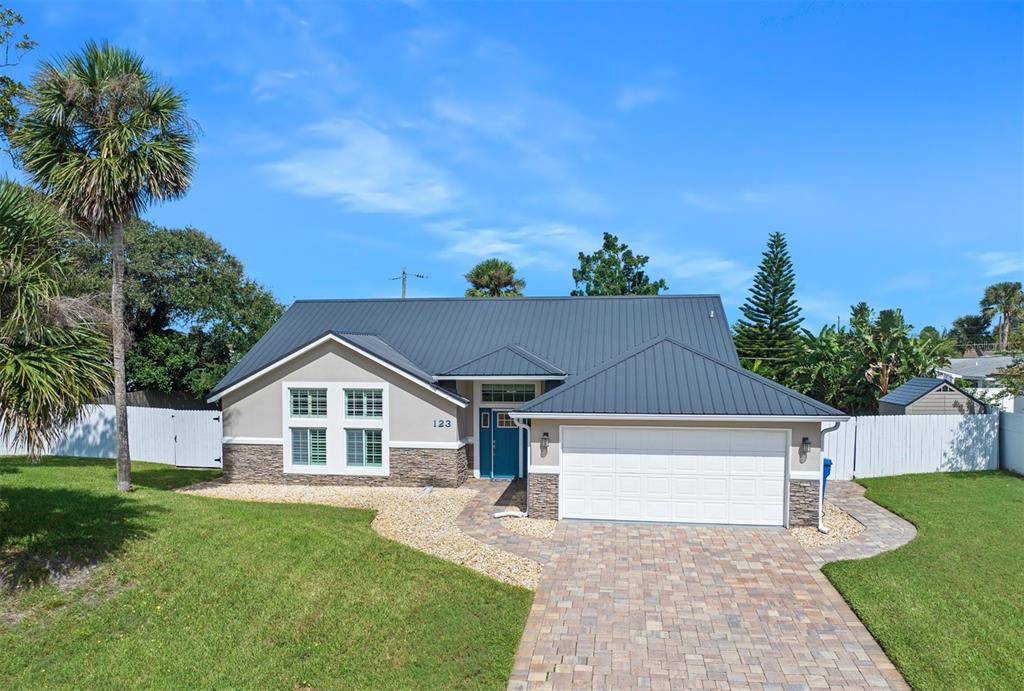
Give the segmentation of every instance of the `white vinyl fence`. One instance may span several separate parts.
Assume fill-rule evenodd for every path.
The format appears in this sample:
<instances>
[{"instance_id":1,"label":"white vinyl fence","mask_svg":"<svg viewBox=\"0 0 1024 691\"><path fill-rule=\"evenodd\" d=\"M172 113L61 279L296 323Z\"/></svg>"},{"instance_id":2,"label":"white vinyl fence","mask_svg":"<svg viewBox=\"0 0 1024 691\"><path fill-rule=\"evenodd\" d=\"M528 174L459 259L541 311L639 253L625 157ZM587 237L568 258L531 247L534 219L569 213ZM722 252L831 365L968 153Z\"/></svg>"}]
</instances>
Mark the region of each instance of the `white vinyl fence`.
<instances>
[{"instance_id":1,"label":"white vinyl fence","mask_svg":"<svg viewBox=\"0 0 1024 691\"><path fill-rule=\"evenodd\" d=\"M854 477L873 477L917 473L995 469L999 467L1000 441L999 436L1000 414L984 415L894 415L857 417L840 424L839 429L824 436L823 455L833 460L832 478L848 480ZM824 423L823 429L832 426Z\"/></svg>"},{"instance_id":2,"label":"white vinyl fence","mask_svg":"<svg viewBox=\"0 0 1024 691\"><path fill-rule=\"evenodd\" d=\"M129 446L132 460L171 464L182 467L220 468L222 463L221 458L222 429L221 412L216 410L173 410L160 408L128 407ZM114 405L91 405L84 408L82 418L66 430L62 437L46 450L46 454L108 458L116 458L116 429ZM25 449L6 445L0 438L0 455L23 454Z\"/></svg>"},{"instance_id":3,"label":"white vinyl fence","mask_svg":"<svg viewBox=\"0 0 1024 691\"><path fill-rule=\"evenodd\" d=\"M1024 475L1024 413L1000 413L1000 439L1001 467Z\"/></svg>"}]
</instances>

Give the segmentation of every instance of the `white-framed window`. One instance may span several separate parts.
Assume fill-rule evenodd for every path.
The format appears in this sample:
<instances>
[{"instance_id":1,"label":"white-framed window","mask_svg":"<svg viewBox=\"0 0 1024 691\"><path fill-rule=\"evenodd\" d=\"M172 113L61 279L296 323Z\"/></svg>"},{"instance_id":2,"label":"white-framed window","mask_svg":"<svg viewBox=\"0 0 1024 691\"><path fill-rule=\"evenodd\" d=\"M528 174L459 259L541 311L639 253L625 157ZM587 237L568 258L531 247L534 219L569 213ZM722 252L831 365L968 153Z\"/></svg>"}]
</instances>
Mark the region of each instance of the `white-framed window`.
<instances>
[{"instance_id":1,"label":"white-framed window","mask_svg":"<svg viewBox=\"0 0 1024 691\"><path fill-rule=\"evenodd\" d=\"M383 462L383 450L381 429L346 429L346 465L350 467L381 467Z\"/></svg>"},{"instance_id":2,"label":"white-framed window","mask_svg":"<svg viewBox=\"0 0 1024 691\"><path fill-rule=\"evenodd\" d=\"M482 382L481 387L481 399L483 403L494 402L505 402L512 403L529 401L536 397L536 386L532 383L496 383Z\"/></svg>"},{"instance_id":3,"label":"white-framed window","mask_svg":"<svg viewBox=\"0 0 1024 691\"><path fill-rule=\"evenodd\" d=\"M282 428L284 432L283 469L285 473L305 474L388 476L389 472L389 384L382 382L329 382L287 381L282 384Z\"/></svg>"},{"instance_id":4,"label":"white-framed window","mask_svg":"<svg viewBox=\"0 0 1024 691\"><path fill-rule=\"evenodd\" d=\"M327 417L327 388L289 388L289 408L291 417Z\"/></svg>"},{"instance_id":5,"label":"white-framed window","mask_svg":"<svg viewBox=\"0 0 1024 691\"><path fill-rule=\"evenodd\" d=\"M357 389L347 387L344 391L345 397L345 418L383 418L383 390L379 388L367 389L363 388Z\"/></svg>"},{"instance_id":6,"label":"white-framed window","mask_svg":"<svg viewBox=\"0 0 1024 691\"><path fill-rule=\"evenodd\" d=\"M327 462L327 430L323 428L291 428L291 461L293 465L325 466Z\"/></svg>"},{"instance_id":7,"label":"white-framed window","mask_svg":"<svg viewBox=\"0 0 1024 691\"><path fill-rule=\"evenodd\" d=\"M496 411L496 426L499 428L515 428L516 426L514 421L507 412L500 411Z\"/></svg>"}]
</instances>

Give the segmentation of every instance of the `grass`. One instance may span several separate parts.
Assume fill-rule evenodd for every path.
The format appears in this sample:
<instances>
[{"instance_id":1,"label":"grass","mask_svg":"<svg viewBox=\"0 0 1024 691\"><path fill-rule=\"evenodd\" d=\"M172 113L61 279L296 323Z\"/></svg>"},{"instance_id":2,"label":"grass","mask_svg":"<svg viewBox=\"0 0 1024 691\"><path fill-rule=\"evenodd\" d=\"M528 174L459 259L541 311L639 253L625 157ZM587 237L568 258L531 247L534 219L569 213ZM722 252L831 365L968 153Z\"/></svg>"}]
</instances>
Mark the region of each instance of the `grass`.
<instances>
[{"instance_id":1,"label":"grass","mask_svg":"<svg viewBox=\"0 0 1024 691\"><path fill-rule=\"evenodd\" d=\"M911 684L918 689L1024 689L1024 478L1004 472L987 472L926 474L859 480L867 488L866 497L917 525L918 535L905 546L869 559L828 564L823 570Z\"/></svg>"},{"instance_id":2,"label":"grass","mask_svg":"<svg viewBox=\"0 0 1024 691\"><path fill-rule=\"evenodd\" d=\"M0 671L3 688L449 688L504 688L533 594L379 537L369 526L373 512L318 506L257 504L186 496L168 490L213 476L210 471L188 471L143 463L133 464L134 493L117 495L112 461L52 457L35 464L20 458L1 458L0 477L0 551L8 582L0 601ZM49 569L66 567L89 576L73 589L42 580Z\"/></svg>"}]
</instances>

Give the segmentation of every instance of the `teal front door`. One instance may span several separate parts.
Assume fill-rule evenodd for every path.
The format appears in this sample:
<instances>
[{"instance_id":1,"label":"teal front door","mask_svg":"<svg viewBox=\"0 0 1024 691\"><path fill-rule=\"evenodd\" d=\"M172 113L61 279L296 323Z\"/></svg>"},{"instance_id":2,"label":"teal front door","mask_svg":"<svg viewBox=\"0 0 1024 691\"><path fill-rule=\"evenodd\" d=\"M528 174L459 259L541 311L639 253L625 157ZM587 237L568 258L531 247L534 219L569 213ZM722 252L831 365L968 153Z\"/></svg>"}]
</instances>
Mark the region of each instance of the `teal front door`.
<instances>
[{"instance_id":1,"label":"teal front door","mask_svg":"<svg viewBox=\"0 0 1024 691\"><path fill-rule=\"evenodd\" d=\"M520 438L520 430L506 411L483 408L479 411L480 419L480 454L481 476L498 479L511 479L519 476Z\"/></svg>"}]
</instances>

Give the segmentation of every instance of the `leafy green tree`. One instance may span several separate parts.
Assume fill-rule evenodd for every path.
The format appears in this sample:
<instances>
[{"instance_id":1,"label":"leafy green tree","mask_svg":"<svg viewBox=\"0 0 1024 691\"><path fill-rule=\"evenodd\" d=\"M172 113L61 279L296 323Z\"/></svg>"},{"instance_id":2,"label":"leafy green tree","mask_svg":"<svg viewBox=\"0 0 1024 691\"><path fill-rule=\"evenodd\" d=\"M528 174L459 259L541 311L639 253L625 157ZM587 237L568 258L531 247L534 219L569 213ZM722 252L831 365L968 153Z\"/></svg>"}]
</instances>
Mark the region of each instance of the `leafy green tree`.
<instances>
[{"instance_id":1,"label":"leafy green tree","mask_svg":"<svg viewBox=\"0 0 1024 691\"><path fill-rule=\"evenodd\" d=\"M931 376L937 368L948 363L944 341L913 337L911 325L905 322L900 310L883 310L876 315L866 303L860 303L851 309L850 328L827 326L816 335L804 330L799 357L793 368L793 386L798 390L852 414L876 412L879 398L914 376Z\"/></svg>"},{"instance_id":2,"label":"leafy green tree","mask_svg":"<svg viewBox=\"0 0 1024 691\"><path fill-rule=\"evenodd\" d=\"M465 276L470 285L465 292L465 297L521 297L526 281L517 277L515 268L510 262L497 258L490 258L477 263Z\"/></svg>"},{"instance_id":3,"label":"leafy green tree","mask_svg":"<svg viewBox=\"0 0 1024 691\"><path fill-rule=\"evenodd\" d=\"M125 278L126 324L132 339L125 358L129 389L153 389L163 391L187 391L202 398L276 321L283 308L266 289L247 277L240 261L209 236L194 228L168 229L138 219L125 228L126 262ZM84 295L110 293L111 255L109 245L84 238L67 248L76 269L71 291Z\"/></svg>"},{"instance_id":4,"label":"leafy green tree","mask_svg":"<svg viewBox=\"0 0 1024 691\"><path fill-rule=\"evenodd\" d=\"M112 250L111 322L116 420L118 442L117 483L119 491L131 490L126 397L124 302L124 230L150 204L183 196L191 183L194 166L194 125L185 112L185 97L170 86L159 83L137 54L110 45L88 42L83 50L54 62L43 62L26 97L30 108L11 139L21 164L31 179L85 230L100 238L110 238Z\"/></svg>"},{"instance_id":5,"label":"leafy green tree","mask_svg":"<svg viewBox=\"0 0 1024 691\"><path fill-rule=\"evenodd\" d=\"M25 53L36 47L37 43L26 34L20 33L20 28L24 23L23 16L12 9L0 5L0 51L3 55L0 59L0 68L6 68L18 65ZM0 75L0 135L9 142L20 118L20 105L27 91L24 84L7 75Z\"/></svg>"},{"instance_id":6,"label":"leafy green tree","mask_svg":"<svg viewBox=\"0 0 1024 691\"><path fill-rule=\"evenodd\" d=\"M995 332L996 340L996 350L1006 351L1012 329L1024 319L1024 293L1021 282L1006 281L994 284L987 287L980 302L983 315L990 318L999 317Z\"/></svg>"},{"instance_id":7,"label":"leafy green tree","mask_svg":"<svg viewBox=\"0 0 1024 691\"><path fill-rule=\"evenodd\" d=\"M1009 395L1016 396L1024 396L1024 353L1018 352L1014 357L1010 365L1005 367L996 373L995 377L999 384L1004 387Z\"/></svg>"},{"instance_id":8,"label":"leafy green tree","mask_svg":"<svg viewBox=\"0 0 1024 691\"><path fill-rule=\"evenodd\" d=\"M990 333L991 315L980 314L982 315L964 315L954 320L952 324L952 336L960 353L965 354L969 352L981 352L992 345L992 337Z\"/></svg>"},{"instance_id":9,"label":"leafy green tree","mask_svg":"<svg viewBox=\"0 0 1024 691\"><path fill-rule=\"evenodd\" d=\"M845 327L825 326L816 334L804 329L801 340L802 353L793 368L792 386L807 395L847 412L863 411L871 408L872 397L869 384L862 373L863 364L859 355L852 346L853 337Z\"/></svg>"},{"instance_id":10,"label":"leafy green tree","mask_svg":"<svg viewBox=\"0 0 1024 691\"><path fill-rule=\"evenodd\" d=\"M656 295L669 288L663 278L652 282L644 270L649 260L648 256L634 254L625 243L619 243L618 236L604 232L602 248L592 254L578 253L579 268L573 269L572 276L576 287L570 294L575 296L628 295Z\"/></svg>"},{"instance_id":11,"label":"leafy green tree","mask_svg":"<svg viewBox=\"0 0 1024 691\"><path fill-rule=\"evenodd\" d=\"M756 360L764 361L765 376L781 383L790 383L794 359L800 351L800 309L795 300L795 275L784 235L775 231L770 236L748 298L741 308L743 316L736 324L734 330L734 342L741 361L745 367Z\"/></svg>"},{"instance_id":12,"label":"leafy green tree","mask_svg":"<svg viewBox=\"0 0 1024 691\"><path fill-rule=\"evenodd\" d=\"M104 313L81 300L68 298L63 294L68 268L60 247L69 240L72 230L67 220L42 197L14 183L7 181L0 182L0 299L0 426L8 442L26 446L31 454L38 454L59 435L64 427L78 417L81 406L106 392L110 384L110 350L103 328Z\"/></svg>"}]
</instances>

